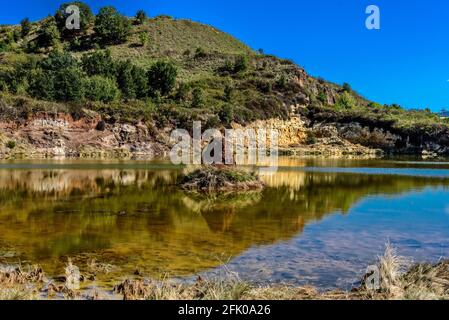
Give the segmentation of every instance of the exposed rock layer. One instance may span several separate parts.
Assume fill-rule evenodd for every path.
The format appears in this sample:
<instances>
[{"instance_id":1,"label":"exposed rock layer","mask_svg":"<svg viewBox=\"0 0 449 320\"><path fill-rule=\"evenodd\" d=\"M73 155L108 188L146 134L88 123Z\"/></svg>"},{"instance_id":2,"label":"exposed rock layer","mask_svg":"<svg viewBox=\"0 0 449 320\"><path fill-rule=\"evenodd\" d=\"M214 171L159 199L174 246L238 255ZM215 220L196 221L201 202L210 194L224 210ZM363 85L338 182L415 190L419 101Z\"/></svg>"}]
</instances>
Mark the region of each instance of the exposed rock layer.
<instances>
[{"instance_id":1,"label":"exposed rock layer","mask_svg":"<svg viewBox=\"0 0 449 320\"><path fill-rule=\"evenodd\" d=\"M0 121L0 158L20 157L25 158L79 157L92 158L126 158L139 157L146 158L167 157L170 149L169 134L173 128L166 128L156 131L144 123L116 123L112 124L104 122L99 115L93 113L76 120L69 114L48 114L40 113L25 121ZM380 123L374 124L361 123L356 120L338 121L332 118L322 119L296 110L289 120L273 119L256 121L244 127L233 123L233 129L254 129L277 130L279 134L279 147L281 154L296 155L377 155L382 153L411 154L422 154L427 157L449 154L449 132L436 132L431 136L397 130ZM267 145L271 145L268 136Z\"/></svg>"}]
</instances>

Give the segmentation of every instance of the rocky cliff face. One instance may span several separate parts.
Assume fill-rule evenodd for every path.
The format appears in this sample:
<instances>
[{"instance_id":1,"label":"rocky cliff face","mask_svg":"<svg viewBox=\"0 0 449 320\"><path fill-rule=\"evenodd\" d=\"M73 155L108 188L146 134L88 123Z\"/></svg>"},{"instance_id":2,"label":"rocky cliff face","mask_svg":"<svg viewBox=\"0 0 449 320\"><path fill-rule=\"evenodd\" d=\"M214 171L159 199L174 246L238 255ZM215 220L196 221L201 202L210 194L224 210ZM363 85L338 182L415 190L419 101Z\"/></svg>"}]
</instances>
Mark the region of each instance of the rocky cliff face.
<instances>
[{"instance_id":1,"label":"rocky cliff face","mask_svg":"<svg viewBox=\"0 0 449 320\"><path fill-rule=\"evenodd\" d=\"M355 155L371 155L382 154L382 150L379 149L366 147L356 141L351 141L341 134L335 125L323 124L317 124L311 127L309 121L297 115L292 117L288 120L273 119L254 122L244 127L234 124L232 128L239 129L255 129L276 130L279 134L279 139L278 143L280 154L289 155L319 155L332 156ZM267 146L271 143L268 138Z\"/></svg>"},{"instance_id":2,"label":"rocky cliff face","mask_svg":"<svg viewBox=\"0 0 449 320\"><path fill-rule=\"evenodd\" d=\"M399 128L389 121L354 117L342 117L331 112L321 113L308 109L303 109L298 111L305 122L306 126L310 128L312 134L320 135L321 128L332 127L334 131L332 135L354 144L358 144L373 149L381 149L384 153L393 154L401 154L435 156L445 156L449 155L449 127L436 124L430 127L413 126L409 127Z\"/></svg>"},{"instance_id":3,"label":"rocky cliff face","mask_svg":"<svg viewBox=\"0 0 449 320\"><path fill-rule=\"evenodd\" d=\"M169 138L172 128L156 129L141 122L133 124L127 123L105 123L97 113L86 111L83 117L76 119L71 115L61 113L57 114L39 113L26 120L0 122L0 158L52 158L56 157L109 158L154 158L167 157L170 149ZM449 133L443 129L430 135L422 135L418 132L410 132L389 128L384 124L369 124L356 121L336 121L331 118L323 119L316 115L304 113L304 106L296 104L291 107L292 114L288 120L274 119L256 121L244 126L235 123L231 126L235 129L273 129L279 132L279 153L289 155L322 155L331 156L354 155L378 155L383 153L422 154L428 157L449 154Z\"/></svg>"},{"instance_id":4,"label":"rocky cliff face","mask_svg":"<svg viewBox=\"0 0 449 320\"><path fill-rule=\"evenodd\" d=\"M120 158L139 157L152 158L165 155L166 147L160 143L150 134L147 126L143 123L133 124L118 123L114 124L106 124L97 114L79 119L74 119L71 115L63 114L50 115L41 113L34 116L26 121L16 122L0 122L0 157L50 158L57 157L82 157L86 158L109 157Z\"/></svg>"}]
</instances>

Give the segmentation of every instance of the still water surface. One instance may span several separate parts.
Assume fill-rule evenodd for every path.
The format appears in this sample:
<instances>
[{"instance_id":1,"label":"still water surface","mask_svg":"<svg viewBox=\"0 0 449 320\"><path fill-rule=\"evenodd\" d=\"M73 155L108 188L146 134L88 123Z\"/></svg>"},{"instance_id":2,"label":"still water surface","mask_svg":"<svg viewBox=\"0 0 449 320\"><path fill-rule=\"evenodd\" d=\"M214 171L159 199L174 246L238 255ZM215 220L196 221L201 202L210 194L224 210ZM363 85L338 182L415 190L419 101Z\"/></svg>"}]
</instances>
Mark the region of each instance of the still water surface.
<instances>
[{"instance_id":1,"label":"still water surface","mask_svg":"<svg viewBox=\"0 0 449 320\"><path fill-rule=\"evenodd\" d=\"M184 169L163 162L31 161L0 162L0 264L23 262L42 265L48 274L56 276L63 273L65 263L69 257L83 270L91 260L116 266L106 278L112 283L139 270L147 276L167 275L176 278L189 279L196 275L214 276L222 274L223 269L237 272L242 279L260 283L286 282L299 285L310 284L325 288L349 289L383 250L386 242L391 242L401 254L415 261L436 261L449 255L449 163L394 160L341 160L281 159L279 172L263 178L269 187L260 192L212 198L183 192L174 187Z\"/></svg>"}]
</instances>

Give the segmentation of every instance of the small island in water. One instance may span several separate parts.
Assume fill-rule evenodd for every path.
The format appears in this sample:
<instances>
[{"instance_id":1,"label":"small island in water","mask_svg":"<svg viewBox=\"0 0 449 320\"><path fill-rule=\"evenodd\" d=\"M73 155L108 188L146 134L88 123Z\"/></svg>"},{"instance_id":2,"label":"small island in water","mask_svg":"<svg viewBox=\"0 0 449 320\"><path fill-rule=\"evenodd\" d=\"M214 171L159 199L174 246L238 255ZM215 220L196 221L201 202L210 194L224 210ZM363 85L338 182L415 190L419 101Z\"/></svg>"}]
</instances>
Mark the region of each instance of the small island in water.
<instances>
[{"instance_id":1,"label":"small island in water","mask_svg":"<svg viewBox=\"0 0 449 320\"><path fill-rule=\"evenodd\" d=\"M188 191L211 192L240 192L263 189L265 185L260 179L259 175L255 171L249 172L245 171L234 166L204 166L186 175L181 179L180 184L181 188Z\"/></svg>"}]
</instances>

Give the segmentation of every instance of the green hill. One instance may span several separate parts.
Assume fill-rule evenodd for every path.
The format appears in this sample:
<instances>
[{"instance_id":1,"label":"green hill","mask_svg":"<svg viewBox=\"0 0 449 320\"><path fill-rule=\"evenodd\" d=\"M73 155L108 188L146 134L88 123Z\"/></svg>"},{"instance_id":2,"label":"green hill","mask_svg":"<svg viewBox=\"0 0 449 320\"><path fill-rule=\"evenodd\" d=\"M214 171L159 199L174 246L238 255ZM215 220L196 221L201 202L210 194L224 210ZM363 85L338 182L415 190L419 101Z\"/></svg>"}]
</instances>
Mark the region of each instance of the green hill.
<instances>
[{"instance_id":1,"label":"green hill","mask_svg":"<svg viewBox=\"0 0 449 320\"><path fill-rule=\"evenodd\" d=\"M381 105L367 100L352 90L349 85L340 86L308 75L303 69L292 62L254 51L233 37L212 27L187 20L176 20L167 16L139 19L120 16L111 14L123 29L106 41L99 28L100 16L87 15L81 32L69 35L52 16L31 24L27 33L27 24L0 27L0 118L14 120L25 118L34 112L68 112L79 117L89 111L97 111L106 122L129 122L144 121L160 128L171 126L190 128L194 120L201 120L209 127L227 126L233 121L243 124L259 119L278 118L284 119L299 114L310 123L330 123L338 126L355 122L373 131L387 132L400 137L395 146L403 147L410 142L415 145L441 140L448 132L448 121L429 111L407 111L396 105ZM85 59L99 52L105 57L101 67L86 66Z\"/></svg>"}]
</instances>

